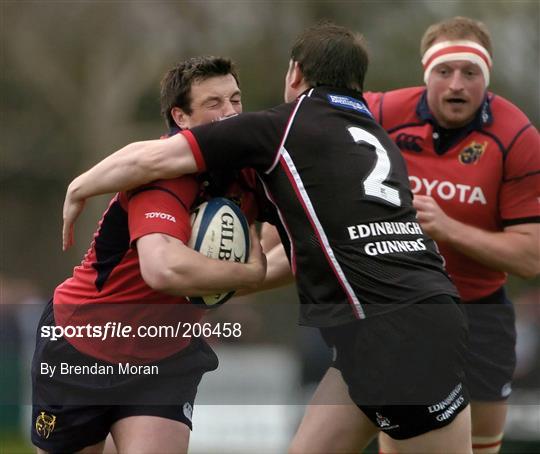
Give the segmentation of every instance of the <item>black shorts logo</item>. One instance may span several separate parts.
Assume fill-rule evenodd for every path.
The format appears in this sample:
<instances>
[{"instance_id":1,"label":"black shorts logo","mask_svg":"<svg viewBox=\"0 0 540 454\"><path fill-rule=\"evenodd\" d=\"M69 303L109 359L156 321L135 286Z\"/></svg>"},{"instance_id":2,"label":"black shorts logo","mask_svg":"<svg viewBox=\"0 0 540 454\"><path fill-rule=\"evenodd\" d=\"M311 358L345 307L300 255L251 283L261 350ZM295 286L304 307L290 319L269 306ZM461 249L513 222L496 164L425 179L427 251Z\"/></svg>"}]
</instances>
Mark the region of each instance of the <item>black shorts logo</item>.
<instances>
[{"instance_id":1,"label":"black shorts logo","mask_svg":"<svg viewBox=\"0 0 540 454\"><path fill-rule=\"evenodd\" d=\"M390 419L382 415L378 412L376 412L376 420L377 424L383 431L388 430L394 429L399 427L399 425L391 423Z\"/></svg>"},{"instance_id":2,"label":"black shorts logo","mask_svg":"<svg viewBox=\"0 0 540 454\"><path fill-rule=\"evenodd\" d=\"M56 422L56 416L52 415L49 415L42 411L36 419L35 426L36 431L43 439L48 439L50 435L54 430Z\"/></svg>"},{"instance_id":3,"label":"black shorts logo","mask_svg":"<svg viewBox=\"0 0 540 454\"><path fill-rule=\"evenodd\" d=\"M458 384L444 400L427 407L429 414L434 414L436 421L443 422L452 418L468 404L462 392L463 388L462 382Z\"/></svg>"},{"instance_id":4,"label":"black shorts logo","mask_svg":"<svg viewBox=\"0 0 540 454\"><path fill-rule=\"evenodd\" d=\"M377 420L377 424L382 428L388 427L390 426L390 422L389 419L383 416L379 413L377 411L376 416Z\"/></svg>"},{"instance_id":5,"label":"black shorts logo","mask_svg":"<svg viewBox=\"0 0 540 454\"><path fill-rule=\"evenodd\" d=\"M193 409L192 405L188 402L185 402L183 406L183 412L185 417L191 422L192 420Z\"/></svg>"}]
</instances>

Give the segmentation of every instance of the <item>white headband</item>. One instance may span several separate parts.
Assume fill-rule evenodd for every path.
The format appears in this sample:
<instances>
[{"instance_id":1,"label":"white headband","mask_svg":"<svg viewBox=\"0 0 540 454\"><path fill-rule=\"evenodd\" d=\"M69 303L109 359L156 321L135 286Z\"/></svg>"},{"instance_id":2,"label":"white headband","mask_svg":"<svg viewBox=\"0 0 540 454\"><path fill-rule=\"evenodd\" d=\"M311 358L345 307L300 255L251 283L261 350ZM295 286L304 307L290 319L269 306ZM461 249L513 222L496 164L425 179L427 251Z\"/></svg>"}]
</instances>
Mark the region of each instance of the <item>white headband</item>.
<instances>
[{"instance_id":1,"label":"white headband","mask_svg":"<svg viewBox=\"0 0 540 454\"><path fill-rule=\"evenodd\" d=\"M432 70L438 64L451 61L462 60L468 61L479 66L485 80L486 88L489 84L490 78L490 72L492 65L492 60L490 54L482 45L470 40L455 40L453 41L446 41L435 44L426 51L422 59L422 64L424 68L424 81L426 85Z\"/></svg>"}]
</instances>

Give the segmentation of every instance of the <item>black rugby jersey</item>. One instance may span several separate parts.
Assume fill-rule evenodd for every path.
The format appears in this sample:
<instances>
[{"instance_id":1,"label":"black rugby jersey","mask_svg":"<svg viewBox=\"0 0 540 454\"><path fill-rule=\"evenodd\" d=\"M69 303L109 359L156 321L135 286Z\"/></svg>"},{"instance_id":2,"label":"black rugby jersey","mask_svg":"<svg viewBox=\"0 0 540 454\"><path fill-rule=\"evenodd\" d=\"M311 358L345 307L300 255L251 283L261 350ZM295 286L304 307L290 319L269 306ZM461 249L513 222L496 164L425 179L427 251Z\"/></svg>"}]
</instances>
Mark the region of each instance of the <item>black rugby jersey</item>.
<instances>
[{"instance_id":1,"label":"black rugby jersey","mask_svg":"<svg viewBox=\"0 0 540 454\"><path fill-rule=\"evenodd\" d=\"M212 124L199 126L183 133L189 142L200 170L254 168L264 185L268 197L276 206L281 223L280 233L288 253L301 301L300 323L317 327L333 326L391 311L439 294L458 295L444 270L442 260L433 241L422 232L413 207L406 166L399 150L386 133L373 119L359 92L320 87L307 91L294 102L256 113L246 113Z\"/></svg>"}]
</instances>

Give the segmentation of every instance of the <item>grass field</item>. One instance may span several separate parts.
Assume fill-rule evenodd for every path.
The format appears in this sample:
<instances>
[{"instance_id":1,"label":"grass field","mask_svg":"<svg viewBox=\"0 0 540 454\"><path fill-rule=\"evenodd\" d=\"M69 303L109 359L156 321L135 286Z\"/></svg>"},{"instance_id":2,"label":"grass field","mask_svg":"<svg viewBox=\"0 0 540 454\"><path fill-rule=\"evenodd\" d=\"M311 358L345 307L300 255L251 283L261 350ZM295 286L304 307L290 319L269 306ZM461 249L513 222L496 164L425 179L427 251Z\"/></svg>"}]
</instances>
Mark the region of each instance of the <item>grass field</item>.
<instances>
[{"instance_id":1,"label":"grass field","mask_svg":"<svg viewBox=\"0 0 540 454\"><path fill-rule=\"evenodd\" d=\"M0 454L35 454L35 448L25 440L23 436L21 435L10 433L0 433Z\"/></svg>"}]
</instances>

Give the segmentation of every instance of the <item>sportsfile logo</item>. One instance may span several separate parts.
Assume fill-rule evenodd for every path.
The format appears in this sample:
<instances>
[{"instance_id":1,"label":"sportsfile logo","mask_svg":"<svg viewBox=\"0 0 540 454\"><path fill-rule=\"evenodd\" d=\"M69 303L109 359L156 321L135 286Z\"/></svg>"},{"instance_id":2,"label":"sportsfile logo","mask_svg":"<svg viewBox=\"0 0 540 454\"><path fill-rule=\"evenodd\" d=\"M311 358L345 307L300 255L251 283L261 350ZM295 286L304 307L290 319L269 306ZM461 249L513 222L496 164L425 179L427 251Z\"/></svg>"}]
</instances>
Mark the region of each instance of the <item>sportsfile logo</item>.
<instances>
[{"instance_id":1,"label":"sportsfile logo","mask_svg":"<svg viewBox=\"0 0 540 454\"><path fill-rule=\"evenodd\" d=\"M149 212L145 213L145 218L148 219L160 219L170 221L174 223L176 223L176 221L175 217L169 214L160 212Z\"/></svg>"}]
</instances>

